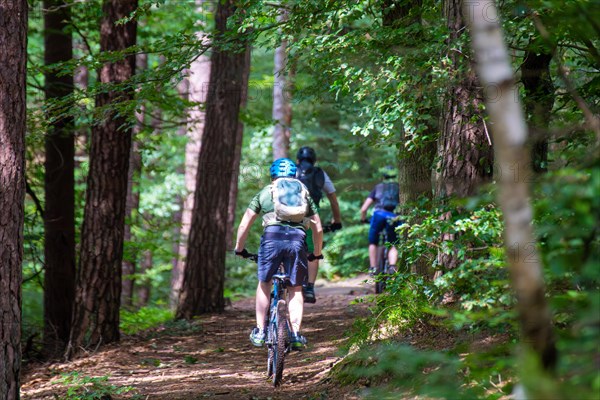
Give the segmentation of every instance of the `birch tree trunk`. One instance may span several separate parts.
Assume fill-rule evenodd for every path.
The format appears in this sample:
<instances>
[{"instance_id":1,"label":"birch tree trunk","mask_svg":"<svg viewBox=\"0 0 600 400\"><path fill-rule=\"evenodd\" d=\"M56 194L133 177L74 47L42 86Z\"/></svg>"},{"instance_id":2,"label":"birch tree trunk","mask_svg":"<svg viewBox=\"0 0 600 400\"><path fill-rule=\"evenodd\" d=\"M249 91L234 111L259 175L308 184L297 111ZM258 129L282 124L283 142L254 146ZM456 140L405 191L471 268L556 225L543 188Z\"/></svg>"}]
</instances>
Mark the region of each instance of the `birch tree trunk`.
<instances>
[{"instance_id":1,"label":"birch tree trunk","mask_svg":"<svg viewBox=\"0 0 600 400\"><path fill-rule=\"evenodd\" d=\"M498 167L499 196L498 200L504 216L504 238L506 245L507 261L511 274L512 284L516 295L523 345L537 355L540 365L547 370L554 369L557 357L549 307L546 301L543 277L543 270L536 246L536 241L532 231L532 208L529 202L530 157L527 147L527 129L522 108L520 103L508 52L504 42L494 2L490 0L465 3L465 12L470 29L479 78L484 87L486 102L486 109L489 114L494 142L495 156ZM556 393L536 393L536 388L527 388L526 392L533 398L556 398Z\"/></svg>"},{"instance_id":2,"label":"birch tree trunk","mask_svg":"<svg viewBox=\"0 0 600 400\"><path fill-rule=\"evenodd\" d=\"M292 113L291 100L291 89L293 77L293 73L288 75L286 72L288 60L287 53L288 43L286 39L282 39L280 45L276 48L274 58L274 77L272 118L275 124L272 135L273 139L273 159L289 157L291 130ZM288 20L288 14L287 10L282 8L277 20L281 22Z\"/></svg>"},{"instance_id":3,"label":"birch tree trunk","mask_svg":"<svg viewBox=\"0 0 600 400\"><path fill-rule=\"evenodd\" d=\"M28 5L26 0L0 0L0 61L0 294L0 399L19 400L20 373L21 369L21 298L25 177L26 92L26 62Z\"/></svg>"}]
</instances>

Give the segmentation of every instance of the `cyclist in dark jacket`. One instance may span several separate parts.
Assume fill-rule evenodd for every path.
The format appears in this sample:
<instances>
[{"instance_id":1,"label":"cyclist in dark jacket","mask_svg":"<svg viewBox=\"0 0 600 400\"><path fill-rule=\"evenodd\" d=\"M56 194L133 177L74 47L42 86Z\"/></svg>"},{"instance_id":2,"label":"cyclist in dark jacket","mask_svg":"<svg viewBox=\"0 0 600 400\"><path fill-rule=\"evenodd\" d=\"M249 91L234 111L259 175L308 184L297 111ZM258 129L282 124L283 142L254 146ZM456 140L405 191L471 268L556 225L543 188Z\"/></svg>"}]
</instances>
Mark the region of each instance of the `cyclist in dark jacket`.
<instances>
[{"instance_id":1,"label":"cyclist in dark jacket","mask_svg":"<svg viewBox=\"0 0 600 400\"><path fill-rule=\"evenodd\" d=\"M272 186L278 178L294 178L296 174L296 164L291 160L283 158L274 161L271 166L270 171L272 183L255 195L244 214L238 228L234 253L243 256L248 253L244 246L251 226L260 214L263 214L263 223L264 229L258 254L258 277L259 281L256 292L256 326L250 334L250 340L254 346L263 346L265 339L265 319L269 305L272 282L272 277L282 262L290 276L291 287L288 287L290 320L293 335L291 342L292 348L299 349L306 345L306 340L300 333L303 311L302 285L305 281L308 271L308 260L321 258L322 228L317 208L307 191L304 191L307 207L303 223L279 220L275 215L275 206L273 197ZM310 226L313 236L314 251L308 255L305 243L306 231L306 226Z\"/></svg>"},{"instance_id":2,"label":"cyclist in dark jacket","mask_svg":"<svg viewBox=\"0 0 600 400\"><path fill-rule=\"evenodd\" d=\"M388 241L394 245L397 241L397 235L395 229L399 224L399 221L393 221L396 217L394 210L399 202L399 188L398 184L395 180L396 176L395 171L390 167L383 168L383 181L375 186L363 204L360 210L361 221L365 221L367 211L371 205L374 205L374 211L371 218L369 234L369 259L370 263L369 272L372 276L376 270L377 258L377 249L379 238L379 234L384 228L386 230ZM398 253L396 247L390 247L388 254L388 259L391 271L395 271L398 257Z\"/></svg>"},{"instance_id":3,"label":"cyclist in dark jacket","mask_svg":"<svg viewBox=\"0 0 600 400\"><path fill-rule=\"evenodd\" d=\"M331 180L325 171L319 167L315 165L317 158L316 152L312 147L304 146L297 151L297 165L298 167L297 176L307 187L318 208L324 192L330 203L333 219L331 226L331 232L342 228L341 214L335 188ZM304 299L306 303L315 303L316 299L314 285L318 272L319 260L309 261L308 272L308 281L303 289ZM307 242L309 253L312 249L312 245L311 234L309 230L307 237Z\"/></svg>"}]
</instances>

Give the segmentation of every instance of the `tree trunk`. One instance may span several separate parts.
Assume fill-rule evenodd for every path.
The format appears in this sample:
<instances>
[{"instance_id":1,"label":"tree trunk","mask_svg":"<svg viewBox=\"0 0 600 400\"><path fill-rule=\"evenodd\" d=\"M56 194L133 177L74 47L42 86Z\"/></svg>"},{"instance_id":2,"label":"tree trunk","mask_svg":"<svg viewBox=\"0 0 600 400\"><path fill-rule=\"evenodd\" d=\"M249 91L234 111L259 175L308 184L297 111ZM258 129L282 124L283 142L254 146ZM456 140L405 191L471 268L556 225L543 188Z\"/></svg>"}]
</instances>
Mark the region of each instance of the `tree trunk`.
<instances>
[{"instance_id":1,"label":"tree trunk","mask_svg":"<svg viewBox=\"0 0 600 400\"><path fill-rule=\"evenodd\" d=\"M238 127L242 85L244 78L245 43L236 42L240 47L238 51L232 50L230 41L227 50L220 47L226 28L227 20L236 12L232 0L218 3L215 18L215 40L211 61L210 83L206 111L206 123L199 155L197 180L189 241L187 263L178 308L176 314L177 318L191 318L202 313L223 311L225 303L223 299L228 205L232 172Z\"/></svg>"},{"instance_id":2,"label":"tree trunk","mask_svg":"<svg viewBox=\"0 0 600 400\"><path fill-rule=\"evenodd\" d=\"M525 52L524 60L521 66L522 82L524 86L525 94L524 100L525 110L528 119L528 123L532 138L532 167L534 172L538 173L547 171L548 163L548 134L549 116L552 110L554 103L554 87L550 73L550 63L552 59L552 52L546 50L539 53L532 51Z\"/></svg>"},{"instance_id":3,"label":"tree trunk","mask_svg":"<svg viewBox=\"0 0 600 400\"><path fill-rule=\"evenodd\" d=\"M133 307L133 294L135 282L133 276L136 272L137 258L136 246L133 242L133 237L131 231L131 227L135 225L136 217L138 212L140 200L140 196L139 192L136 188L139 184L142 166L141 145L137 137L143 129L146 111L145 110L145 105L141 105L139 112L136 113L137 124L133 130L133 137L129 161L128 177L127 182L127 196L125 213L126 217L126 221L124 229L124 241L126 248L129 247L129 251L124 258L122 269L122 283L121 304L127 307ZM142 71L148 68L148 55L144 53L137 55L136 62L136 67L138 71Z\"/></svg>"},{"instance_id":4,"label":"tree trunk","mask_svg":"<svg viewBox=\"0 0 600 400\"><path fill-rule=\"evenodd\" d=\"M187 120L187 128L188 140L185 150L185 183L186 191L183 203L177 264L172 270L170 300L172 309L176 309L182 285L188 250L189 235L192 218L198 168L198 158L200 150L206 115L204 108L207 98L211 69L211 60L206 56L201 56L191 64L188 77L189 85L188 100L199 104L189 110Z\"/></svg>"},{"instance_id":5,"label":"tree trunk","mask_svg":"<svg viewBox=\"0 0 600 400\"><path fill-rule=\"evenodd\" d=\"M293 73L288 75L286 72L288 59L287 54L287 40L282 39L280 45L276 48L274 58L274 77L272 118L275 123L272 134L273 138L273 155L274 159L289 157L291 130L292 112L291 101ZM288 20L288 11L282 8L277 20L281 22Z\"/></svg>"},{"instance_id":6,"label":"tree trunk","mask_svg":"<svg viewBox=\"0 0 600 400\"><path fill-rule=\"evenodd\" d=\"M106 110L102 121L93 128L90 155L90 168L88 179L81 241L80 262L77 280L76 299L69 345L65 356L69 357L80 347L94 346L119 340L119 315L125 210L127 191L127 179L131 146L131 128L122 128L128 124L126 117ZM101 25L100 51L105 52L122 51L136 44L136 20L121 24L114 24L131 14L137 7L137 0L105 0L103 4L103 16ZM99 73L101 84L120 83L130 78L135 72L135 56L129 55L125 59L106 63ZM97 94L96 108L111 107L117 103L133 99L133 90L123 89L117 91L113 89Z\"/></svg>"},{"instance_id":7,"label":"tree trunk","mask_svg":"<svg viewBox=\"0 0 600 400\"><path fill-rule=\"evenodd\" d=\"M399 204L401 208L413 207L414 203L422 196L430 198L432 193L431 169L435 152L435 143L431 141L424 143L420 146L409 151L401 148L398 159L398 180L400 192ZM407 1L387 0L383 4L383 25L390 27L406 27L421 21L421 12L422 0ZM426 259L411 266L411 271L423 276L427 274L429 265ZM425 134L433 137L437 127L428 125ZM435 115L432 110L422 109L423 114ZM406 134L402 133L404 139Z\"/></svg>"},{"instance_id":8,"label":"tree trunk","mask_svg":"<svg viewBox=\"0 0 600 400\"><path fill-rule=\"evenodd\" d=\"M464 32L465 26L462 10L463 0L444 0L443 10L449 32L448 44L449 50L447 56L451 60L450 71L457 73L443 100L440 124L440 133L437 146L437 165L434 171L434 191L437 198L443 201L452 197L466 197L474 194L478 186L491 178L493 157L492 141L489 137L482 112L483 94L473 67L460 50L460 39ZM459 260L455 254L445 254L439 251L437 263L445 270L457 268ZM442 241L454 242L455 238L454 234L446 233L441 237ZM442 218L451 218L449 213ZM443 272L438 270L436 276Z\"/></svg>"},{"instance_id":9,"label":"tree trunk","mask_svg":"<svg viewBox=\"0 0 600 400\"><path fill-rule=\"evenodd\" d=\"M437 197L443 199L449 197L466 197L475 193L476 188L491 177L492 169L492 144L487 133L483 115L481 111L483 99L483 94L473 68L460 51L455 50L464 31L465 26L461 6L464 0L444 0L444 13L449 31L449 48L448 57L452 62L451 71L459 71L452 86L448 90L448 95L444 98L437 152L438 163L435 173L435 191Z\"/></svg>"},{"instance_id":10,"label":"tree trunk","mask_svg":"<svg viewBox=\"0 0 600 400\"><path fill-rule=\"evenodd\" d=\"M149 302L150 297L151 287L150 283L148 279L144 279L142 284L138 286L137 291L137 307L139 308L147 306ZM144 250L142 258L140 265L140 275L144 275L148 271L152 269L153 263L153 258L151 250Z\"/></svg>"},{"instance_id":11,"label":"tree trunk","mask_svg":"<svg viewBox=\"0 0 600 400\"><path fill-rule=\"evenodd\" d=\"M497 18L483 18L487 15L498 15L493 1L488 0L475 3L465 3L465 12L470 18L473 51L478 62L478 74L482 83L486 89L486 108L489 114L495 146L495 154L500 172L497 177L499 184L498 200L504 216L504 233L508 264L515 293L524 342L525 346L536 353L542 366L549 370L555 369L557 354L552 327L551 315L545 296L542 267L537 251L536 241L532 231L532 210L529 200L529 191L530 161L526 147L527 131L522 109L519 100L508 52L503 40L500 24ZM557 398L557 393L535 392L543 388L527 387L530 398ZM530 377L527 382L538 381ZM518 174L513 172L518 166Z\"/></svg>"},{"instance_id":12,"label":"tree trunk","mask_svg":"<svg viewBox=\"0 0 600 400\"><path fill-rule=\"evenodd\" d=\"M75 228L74 205L74 122L72 117L64 117L50 123L45 142L45 172L44 257L45 261L44 282L44 351L46 356L55 357L63 354L69 338L72 308L74 299L75 281ZM46 11L44 15L44 61L46 66L71 60L73 56L71 32L66 29L70 22L70 8L66 7L63 0L45 0L43 6ZM53 70L45 72L45 95L47 100L57 99L73 94L73 76L69 74L60 76Z\"/></svg>"},{"instance_id":13,"label":"tree trunk","mask_svg":"<svg viewBox=\"0 0 600 400\"><path fill-rule=\"evenodd\" d=\"M177 304L178 292L181 286L181 273L178 269L179 261L181 257L180 252L180 246L184 243L181 238L182 230L182 225L183 211L185 195L180 193L176 199L177 210L173 216L173 220L177 222L173 225L173 238L172 249L173 253L170 291L169 298L170 307L174 310ZM189 80L187 76L189 70L183 72L185 76L177 87L178 94L182 100L189 101ZM177 130L177 136L183 137L187 137L188 126L187 116L178 123L180 124ZM177 167L177 173L185 177L185 165L183 164ZM174 285L179 286L176 292Z\"/></svg>"},{"instance_id":14,"label":"tree trunk","mask_svg":"<svg viewBox=\"0 0 600 400\"><path fill-rule=\"evenodd\" d=\"M21 296L25 179L26 90L26 61L28 5L26 0L0 0L0 63L0 294L0 312L2 316L0 323L0 398L10 400L19 400L19 394L21 363Z\"/></svg>"},{"instance_id":15,"label":"tree trunk","mask_svg":"<svg viewBox=\"0 0 600 400\"><path fill-rule=\"evenodd\" d=\"M238 188L239 169L241 161L241 157L243 142L244 125L242 121L239 121L238 126L232 171L232 178L230 186L227 227L226 243L227 249L233 249L233 231L235 223L237 202ZM246 52L246 57L244 61L244 70L243 79L241 85L241 91L240 108L244 109L247 104L249 77L250 73L251 54L251 50L249 47Z\"/></svg>"}]
</instances>

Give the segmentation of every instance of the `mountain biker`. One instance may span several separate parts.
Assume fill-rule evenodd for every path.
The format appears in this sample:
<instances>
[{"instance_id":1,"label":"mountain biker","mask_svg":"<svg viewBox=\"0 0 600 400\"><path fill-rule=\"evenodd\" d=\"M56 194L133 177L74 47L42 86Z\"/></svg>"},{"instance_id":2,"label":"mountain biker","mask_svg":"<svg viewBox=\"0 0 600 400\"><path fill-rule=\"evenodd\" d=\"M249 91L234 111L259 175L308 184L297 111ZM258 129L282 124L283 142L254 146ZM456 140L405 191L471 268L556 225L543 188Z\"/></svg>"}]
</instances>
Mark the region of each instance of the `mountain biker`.
<instances>
[{"instance_id":1,"label":"mountain biker","mask_svg":"<svg viewBox=\"0 0 600 400\"><path fill-rule=\"evenodd\" d=\"M272 282L272 277L282 262L290 278L291 285L288 289L289 296L289 309L292 332L291 348L299 350L307 343L300 331L303 314L302 284L306 281L308 270L308 260L321 259L322 228L317 208L303 184L295 178L297 167L291 159L281 158L274 161L270 166L271 183L254 196L244 214L238 228L234 254L244 256L249 254L244 247L250 228L259 215L263 214L264 231L261 239L258 254L258 284L256 292L256 325L249 336L252 344L259 347L263 345L266 337L265 326L265 319L269 305ZM299 194L298 196L305 206L300 217L302 222L294 222L281 220L277 207L282 198ZM291 182L304 190L296 193L286 193L281 197L275 192L279 186L277 180L282 178L283 183L291 178ZM305 245L306 229L309 225L313 234L313 251L309 254Z\"/></svg>"},{"instance_id":2,"label":"mountain biker","mask_svg":"<svg viewBox=\"0 0 600 400\"><path fill-rule=\"evenodd\" d=\"M332 232L342 228L341 215L335 187L326 172L315 164L317 160L316 152L312 147L304 146L297 151L297 163L298 169L296 177L306 185L315 204L319 207L324 192L328 199L331 207L333 217L333 221L330 227ZM316 303L316 298L314 288L314 284L317 276L319 263L318 260L309 261L308 272L308 280L303 289L304 301L307 303ZM312 236L311 231L307 231L307 239L308 251L312 253Z\"/></svg>"},{"instance_id":3,"label":"mountain biker","mask_svg":"<svg viewBox=\"0 0 600 400\"><path fill-rule=\"evenodd\" d=\"M395 229L400 223L399 221L394 221L396 215L394 211L399 202L399 187L397 182L395 181L396 173L393 167L386 166L382 169L383 181L377 184L371 192L363 204L360 210L361 221L366 221L366 213L370 206L374 204L374 211L371 218L368 240L369 240L369 262L370 260L369 274L373 275L376 271L377 257L377 250L379 234L384 228L386 230L388 241L394 245L397 241L397 235ZM389 250L388 257L391 271L395 271L398 257L398 253L396 248L392 246Z\"/></svg>"}]
</instances>

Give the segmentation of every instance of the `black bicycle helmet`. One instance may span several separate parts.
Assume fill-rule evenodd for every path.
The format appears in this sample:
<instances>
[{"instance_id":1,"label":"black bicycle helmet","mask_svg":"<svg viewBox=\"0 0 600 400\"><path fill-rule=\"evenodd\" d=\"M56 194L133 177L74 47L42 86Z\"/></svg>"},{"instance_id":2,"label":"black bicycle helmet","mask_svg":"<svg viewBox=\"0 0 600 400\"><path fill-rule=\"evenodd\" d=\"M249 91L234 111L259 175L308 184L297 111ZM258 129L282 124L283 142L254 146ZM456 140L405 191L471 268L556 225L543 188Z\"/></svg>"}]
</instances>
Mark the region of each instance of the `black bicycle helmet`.
<instances>
[{"instance_id":1,"label":"black bicycle helmet","mask_svg":"<svg viewBox=\"0 0 600 400\"><path fill-rule=\"evenodd\" d=\"M306 160L313 164L316 162L317 158L315 150L312 148L307 146L303 146L298 150L297 154L297 158L298 162L303 161L301 160Z\"/></svg>"}]
</instances>

